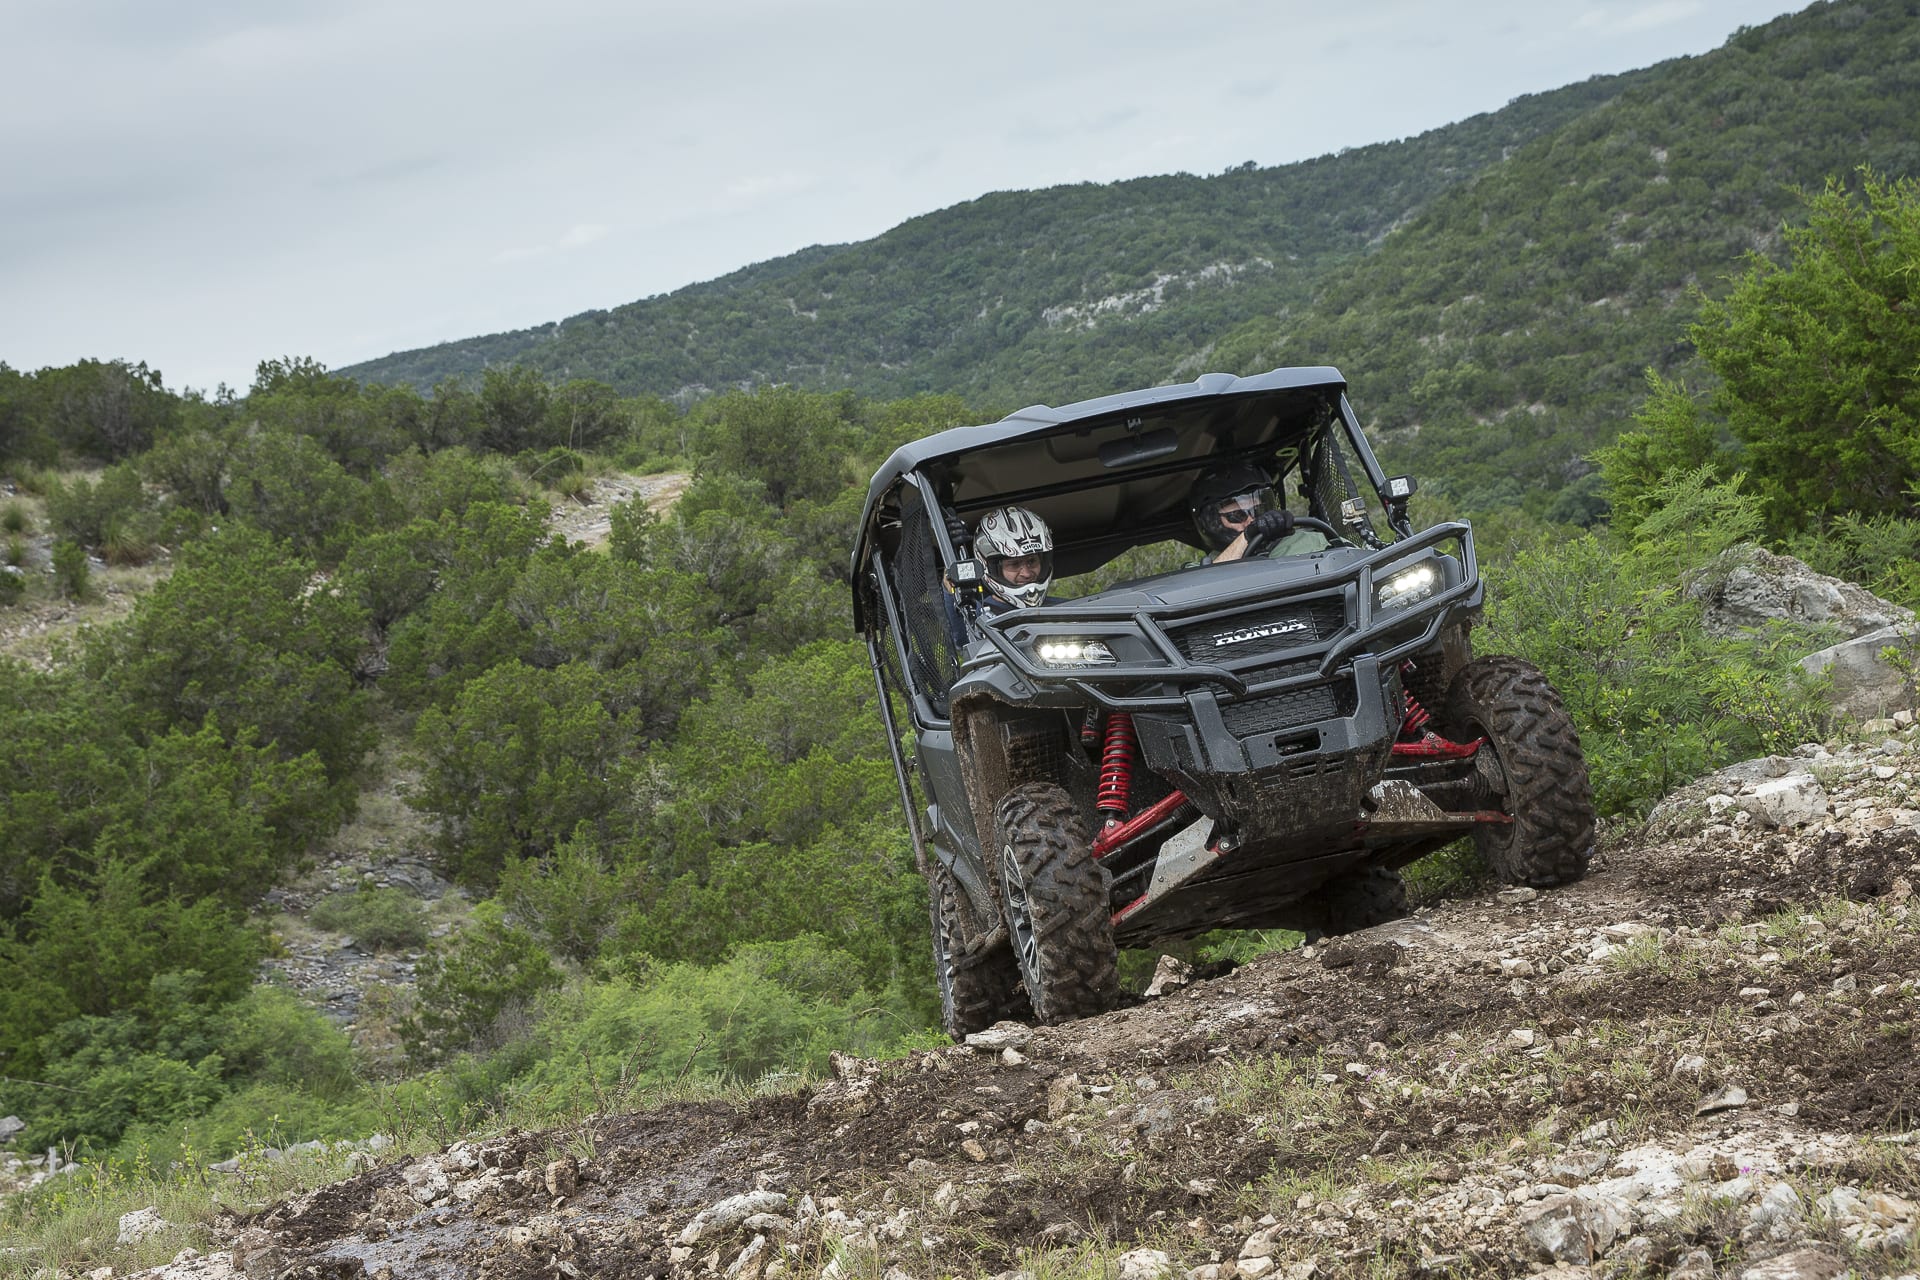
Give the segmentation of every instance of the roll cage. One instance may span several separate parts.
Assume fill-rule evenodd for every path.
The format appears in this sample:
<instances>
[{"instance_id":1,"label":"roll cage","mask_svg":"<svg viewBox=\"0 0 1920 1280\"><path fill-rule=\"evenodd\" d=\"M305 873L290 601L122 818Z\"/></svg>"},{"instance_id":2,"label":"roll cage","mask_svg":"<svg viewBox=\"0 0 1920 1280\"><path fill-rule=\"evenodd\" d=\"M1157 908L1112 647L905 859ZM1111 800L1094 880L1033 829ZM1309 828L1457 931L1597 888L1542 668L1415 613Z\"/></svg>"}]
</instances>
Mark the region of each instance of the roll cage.
<instances>
[{"instance_id":1,"label":"roll cage","mask_svg":"<svg viewBox=\"0 0 1920 1280\"><path fill-rule=\"evenodd\" d=\"M1200 548L1188 507L1189 486L1201 470L1242 460L1263 466L1289 494L1305 494L1309 513L1344 531L1365 550L1417 554L1453 539L1458 551L1446 594L1419 612L1431 625L1406 635L1395 651L1429 642L1447 606L1479 589L1467 527L1443 524L1413 537L1405 509L1410 487L1385 477L1347 400L1345 379L1334 368L1285 368L1246 378L1214 373L1191 382L1055 407L1032 405L994 424L953 429L900 447L877 472L869 489L852 563L855 622L922 724L946 721L946 697L965 656L949 639L941 578L957 558L942 513L971 519L991 507L1014 503L1036 510L1054 531L1056 572L1064 578L1095 569L1135 547L1171 540ZM1231 695L1279 681L1311 682L1348 656L1364 636L1382 558L1373 554L1314 585L1333 599L1357 602L1338 611L1361 630L1318 649L1308 669L1246 671L1247 664L1196 661L1174 638L1180 628L1231 615L1241 603L1230 590L1189 608L1107 601L1082 605L1070 601L983 620L980 630L993 653L1030 680L1045 680L1109 708L1176 707L1194 684L1212 684ZM1028 651L1032 637L1070 632L1127 634L1147 646L1139 659L1071 677L1037 667ZM1248 600L1271 587L1248 583ZM1376 517L1398 538L1382 540Z\"/></svg>"}]
</instances>

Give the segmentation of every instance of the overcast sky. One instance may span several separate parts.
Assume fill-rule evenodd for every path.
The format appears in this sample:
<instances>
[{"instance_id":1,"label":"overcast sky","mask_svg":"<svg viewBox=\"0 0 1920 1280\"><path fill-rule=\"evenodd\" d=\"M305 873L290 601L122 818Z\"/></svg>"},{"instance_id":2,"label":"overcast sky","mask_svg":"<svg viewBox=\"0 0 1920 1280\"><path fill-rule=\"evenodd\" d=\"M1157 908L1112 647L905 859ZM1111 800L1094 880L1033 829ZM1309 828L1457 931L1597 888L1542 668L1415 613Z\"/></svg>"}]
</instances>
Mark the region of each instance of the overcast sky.
<instances>
[{"instance_id":1,"label":"overcast sky","mask_svg":"<svg viewBox=\"0 0 1920 1280\"><path fill-rule=\"evenodd\" d=\"M1514 97L1717 47L1734 31L1803 7L1780 0L1422 0L975 0L964 6L893 0L545 0L170 0L0 0L7 55L0 81L0 360L24 371L90 357L147 360L172 388L246 387L260 358L304 354L335 368L409 347L531 325L672 290L808 246L868 239L909 218L993 191L1290 161L1408 135L1502 106Z\"/></svg>"}]
</instances>

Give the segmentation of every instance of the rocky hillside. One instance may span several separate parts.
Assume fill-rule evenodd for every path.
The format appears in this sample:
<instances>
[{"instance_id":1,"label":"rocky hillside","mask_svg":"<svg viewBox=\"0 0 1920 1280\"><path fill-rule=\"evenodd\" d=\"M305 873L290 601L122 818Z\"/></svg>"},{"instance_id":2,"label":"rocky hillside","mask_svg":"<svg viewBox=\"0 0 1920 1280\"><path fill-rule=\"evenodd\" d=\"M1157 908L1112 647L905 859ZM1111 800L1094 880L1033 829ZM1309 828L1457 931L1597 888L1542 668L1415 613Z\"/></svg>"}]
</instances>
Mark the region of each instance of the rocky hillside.
<instances>
[{"instance_id":1,"label":"rocky hillside","mask_svg":"<svg viewBox=\"0 0 1920 1280\"><path fill-rule=\"evenodd\" d=\"M1920 1178L1911 1147L1920 1091L1914 1031L1920 968L1920 728L1908 713L1868 725L1864 739L1742 765L1686 788L1639 830L1611 833L1588 880L1560 891L1500 890L1427 908L1409 919L1202 978L1165 965L1150 997L1100 1018L1050 1029L1003 1024L960 1045L883 1063L841 1059L835 1080L794 1092L765 1081L757 1098L588 1116L572 1128L459 1142L429 1155L384 1158L351 1178L218 1223L213 1239L162 1226L189 1249L147 1277L389 1276L1061 1277L1614 1276L1813 1278L1920 1274Z\"/></svg>"}]
</instances>

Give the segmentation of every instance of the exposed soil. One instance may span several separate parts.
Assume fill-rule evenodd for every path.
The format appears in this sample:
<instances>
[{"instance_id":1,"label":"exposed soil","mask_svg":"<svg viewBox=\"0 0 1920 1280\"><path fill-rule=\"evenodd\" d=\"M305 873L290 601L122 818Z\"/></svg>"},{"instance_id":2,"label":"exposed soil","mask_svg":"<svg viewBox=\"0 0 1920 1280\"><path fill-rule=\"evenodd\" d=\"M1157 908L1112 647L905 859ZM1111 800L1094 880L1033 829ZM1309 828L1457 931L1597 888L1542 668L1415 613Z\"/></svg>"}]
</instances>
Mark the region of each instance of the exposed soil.
<instances>
[{"instance_id":1,"label":"exposed soil","mask_svg":"<svg viewBox=\"0 0 1920 1280\"><path fill-rule=\"evenodd\" d=\"M835 1080L803 1093L593 1117L573 1129L510 1135L380 1167L223 1227L234 1248L146 1273L159 1276L986 1276L998 1274L1227 1277L1384 1275L1805 1276L1914 1274L1917 1180L1907 1144L1920 1118L1914 1027L1920 972L1920 815L1911 791L1920 745L1908 730L1903 748L1842 763L1879 792L1872 806L1829 777L1839 816L1796 830L1706 819L1609 837L1584 882L1556 890L1494 889L1344 938L1267 958L1092 1019L1034 1030L1005 1023L963 1045L885 1063L837 1059ZM1555 1235L1556 1213L1579 1229Z\"/></svg>"}]
</instances>

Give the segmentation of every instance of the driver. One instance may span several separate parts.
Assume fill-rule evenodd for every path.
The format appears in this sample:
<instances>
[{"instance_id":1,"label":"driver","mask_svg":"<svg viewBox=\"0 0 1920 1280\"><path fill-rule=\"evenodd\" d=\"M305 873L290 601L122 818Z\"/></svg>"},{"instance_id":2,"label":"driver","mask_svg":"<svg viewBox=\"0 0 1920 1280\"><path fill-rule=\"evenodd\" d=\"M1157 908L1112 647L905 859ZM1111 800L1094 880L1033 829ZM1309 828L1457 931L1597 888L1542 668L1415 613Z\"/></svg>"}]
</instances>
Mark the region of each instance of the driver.
<instances>
[{"instance_id":1,"label":"driver","mask_svg":"<svg viewBox=\"0 0 1920 1280\"><path fill-rule=\"evenodd\" d=\"M1243 558L1250 540L1282 538L1294 531L1294 516L1276 498L1272 479L1265 471L1250 463L1236 463L1213 468L1198 475L1190 491L1189 506L1196 528L1209 553L1201 563L1220 563Z\"/></svg>"}]
</instances>

